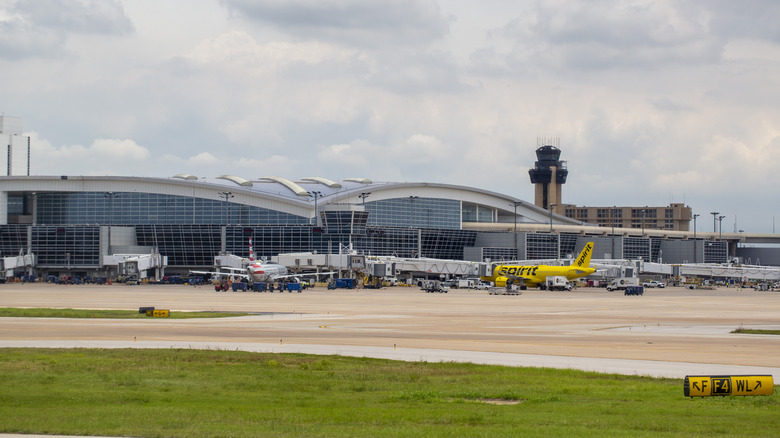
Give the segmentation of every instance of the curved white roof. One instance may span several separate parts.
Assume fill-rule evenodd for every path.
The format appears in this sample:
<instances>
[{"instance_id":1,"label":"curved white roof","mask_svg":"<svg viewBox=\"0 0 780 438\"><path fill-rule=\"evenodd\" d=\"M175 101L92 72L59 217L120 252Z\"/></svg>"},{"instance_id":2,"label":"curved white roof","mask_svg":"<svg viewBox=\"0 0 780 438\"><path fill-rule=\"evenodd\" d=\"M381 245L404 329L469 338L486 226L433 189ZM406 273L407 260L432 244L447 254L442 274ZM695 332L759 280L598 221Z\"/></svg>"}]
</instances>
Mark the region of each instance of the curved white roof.
<instances>
[{"instance_id":1,"label":"curved white roof","mask_svg":"<svg viewBox=\"0 0 780 438\"><path fill-rule=\"evenodd\" d=\"M199 177L189 174L177 174L172 177L175 178L176 178L188 180L197 180L198 178Z\"/></svg>"},{"instance_id":2,"label":"curved white roof","mask_svg":"<svg viewBox=\"0 0 780 438\"><path fill-rule=\"evenodd\" d=\"M223 175L216 178L221 179L228 180L236 184L241 186L250 187L253 185L251 181L245 179L237 176L229 175Z\"/></svg>"},{"instance_id":3,"label":"curved white roof","mask_svg":"<svg viewBox=\"0 0 780 438\"><path fill-rule=\"evenodd\" d=\"M309 192L297 184L288 179L282 177L272 176L259 177L260 180L267 180L275 182L281 184L290 190L294 193L299 196L308 196Z\"/></svg>"},{"instance_id":4,"label":"curved white roof","mask_svg":"<svg viewBox=\"0 0 780 438\"><path fill-rule=\"evenodd\" d=\"M310 181L317 182L326 186L330 188L340 188L343 186L342 185L334 181L325 178L319 177L305 177L307 178L302 178L302 181Z\"/></svg>"},{"instance_id":5,"label":"curved white roof","mask_svg":"<svg viewBox=\"0 0 780 438\"><path fill-rule=\"evenodd\" d=\"M356 182L358 183L365 184L372 184L372 180L364 178L347 178L343 180L345 181Z\"/></svg>"}]
</instances>

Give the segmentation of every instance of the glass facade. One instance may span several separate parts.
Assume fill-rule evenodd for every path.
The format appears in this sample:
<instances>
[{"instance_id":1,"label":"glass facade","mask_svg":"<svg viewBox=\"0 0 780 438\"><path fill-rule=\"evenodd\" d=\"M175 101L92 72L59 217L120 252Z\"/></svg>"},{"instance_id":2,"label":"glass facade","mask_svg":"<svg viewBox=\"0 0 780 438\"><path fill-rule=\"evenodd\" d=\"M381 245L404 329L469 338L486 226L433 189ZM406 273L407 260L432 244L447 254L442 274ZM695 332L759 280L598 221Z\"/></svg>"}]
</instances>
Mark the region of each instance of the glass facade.
<instances>
[{"instance_id":1,"label":"glass facade","mask_svg":"<svg viewBox=\"0 0 780 438\"><path fill-rule=\"evenodd\" d=\"M519 259L516 248L506 248L484 247L482 250L482 261L489 259L493 262L500 262L517 260Z\"/></svg>"},{"instance_id":2,"label":"glass facade","mask_svg":"<svg viewBox=\"0 0 780 438\"><path fill-rule=\"evenodd\" d=\"M555 259L559 258L559 234L554 234L528 233L526 236L526 259Z\"/></svg>"},{"instance_id":3,"label":"glass facade","mask_svg":"<svg viewBox=\"0 0 780 438\"><path fill-rule=\"evenodd\" d=\"M459 230L437 230L425 229L421 231L421 245L422 257L436 258L440 259L457 260L463 259L465 246L474 246L477 234L475 231Z\"/></svg>"},{"instance_id":4,"label":"glass facade","mask_svg":"<svg viewBox=\"0 0 780 438\"><path fill-rule=\"evenodd\" d=\"M661 249L662 239L656 238L650 238L651 250L651 255L650 262L658 262L661 255Z\"/></svg>"},{"instance_id":5,"label":"glass facade","mask_svg":"<svg viewBox=\"0 0 780 438\"><path fill-rule=\"evenodd\" d=\"M140 225L135 227L137 241L139 246L157 247L159 253L168 257L168 266L209 266L213 265L214 256L219 254L221 247L221 225Z\"/></svg>"},{"instance_id":6,"label":"glass facade","mask_svg":"<svg viewBox=\"0 0 780 438\"><path fill-rule=\"evenodd\" d=\"M462 202L462 213L461 217L463 222L471 222L490 223L495 222L498 214L496 209L472 203ZM513 222L514 220L514 211L510 217Z\"/></svg>"},{"instance_id":7,"label":"glass facade","mask_svg":"<svg viewBox=\"0 0 780 438\"><path fill-rule=\"evenodd\" d=\"M367 225L374 226L450 229L460 229L461 223L461 201L447 199L414 197L408 197L369 202L365 202L365 210L369 212Z\"/></svg>"},{"instance_id":8,"label":"glass facade","mask_svg":"<svg viewBox=\"0 0 780 438\"><path fill-rule=\"evenodd\" d=\"M66 268L94 268L100 265L100 226L34 226L31 231L31 248L37 259L37 264L42 266Z\"/></svg>"},{"instance_id":9,"label":"glass facade","mask_svg":"<svg viewBox=\"0 0 780 438\"><path fill-rule=\"evenodd\" d=\"M623 240L623 258L631 260L637 260L641 259L646 261L650 261L651 252L650 245L650 239L646 238L632 237L625 237Z\"/></svg>"},{"instance_id":10,"label":"glass facade","mask_svg":"<svg viewBox=\"0 0 780 438\"><path fill-rule=\"evenodd\" d=\"M403 228L389 228L373 227L368 229L365 237L361 236L352 236L351 242L354 249L367 255L382 256L413 257L419 257L421 252L420 243L420 237L421 231L417 229ZM331 235L325 243L330 243L332 247L337 248L338 244L347 245L350 243L350 236L346 235L335 236Z\"/></svg>"},{"instance_id":11,"label":"glass facade","mask_svg":"<svg viewBox=\"0 0 780 438\"><path fill-rule=\"evenodd\" d=\"M309 218L298 216L263 208L237 204L218 200L148 193L116 192L84 192L62 193L40 193L37 197L37 224L46 225L81 225L85 224L118 225L172 224L181 225L230 224L308 224Z\"/></svg>"},{"instance_id":12,"label":"glass facade","mask_svg":"<svg viewBox=\"0 0 780 438\"><path fill-rule=\"evenodd\" d=\"M578 237L577 235L569 234L560 234L560 253L561 257L567 257L570 255L575 258L578 254L576 246Z\"/></svg>"},{"instance_id":13,"label":"glass facade","mask_svg":"<svg viewBox=\"0 0 780 438\"><path fill-rule=\"evenodd\" d=\"M726 263L728 260L727 247L727 243L724 241L708 241L704 243L704 263Z\"/></svg>"},{"instance_id":14,"label":"glass facade","mask_svg":"<svg viewBox=\"0 0 780 438\"><path fill-rule=\"evenodd\" d=\"M368 211L358 211L346 210L344 211L330 211L320 212L322 224L326 233L331 234L366 234L366 227L369 215Z\"/></svg>"},{"instance_id":15,"label":"glass facade","mask_svg":"<svg viewBox=\"0 0 780 438\"><path fill-rule=\"evenodd\" d=\"M0 226L0 256L4 257L15 256L19 255L20 251L26 254L28 241L28 226L24 225L6 225L4 226Z\"/></svg>"}]
</instances>

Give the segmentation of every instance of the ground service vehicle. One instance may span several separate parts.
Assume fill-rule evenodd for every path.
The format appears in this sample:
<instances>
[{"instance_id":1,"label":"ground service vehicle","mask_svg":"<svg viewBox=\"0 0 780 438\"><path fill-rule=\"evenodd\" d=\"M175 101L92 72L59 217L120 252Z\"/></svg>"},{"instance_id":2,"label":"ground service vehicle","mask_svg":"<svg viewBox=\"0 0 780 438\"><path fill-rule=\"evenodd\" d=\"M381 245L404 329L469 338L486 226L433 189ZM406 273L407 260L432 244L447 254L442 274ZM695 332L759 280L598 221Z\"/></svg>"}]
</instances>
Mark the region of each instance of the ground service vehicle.
<instances>
[{"instance_id":1,"label":"ground service vehicle","mask_svg":"<svg viewBox=\"0 0 780 438\"><path fill-rule=\"evenodd\" d=\"M446 293L449 291L449 287L445 285L441 282L437 280L423 280L421 285L421 289L427 293L433 293L437 292L442 293Z\"/></svg>"},{"instance_id":2,"label":"ground service vehicle","mask_svg":"<svg viewBox=\"0 0 780 438\"><path fill-rule=\"evenodd\" d=\"M643 295L644 287L642 286L630 286L625 289L624 294L625 295Z\"/></svg>"},{"instance_id":3,"label":"ground service vehicle","mask_svg":"<svg viewBox=\"0 0 780 438\"><path fill-rule=\"evenodd\" d=\"M643 287L648 288L663 288L667 285L665 283L657 281L653 280L655 281L646 282L642 284Z\"/></svg>"},{"instance_id":4,"label":"ground service vehicle","mask_svg":"<svg viewBox=\"0 0 780 438\"><path fill-rule=\"evenodd\" d=\"M612 291L621 289L625 289L630 286L639 286L639 279L635 277L622 277L612 280L606 287L608 291Z\"/></svg>"},{"instance_id":5,"label":"ground service vehicle","mask_svg":"<svg viewBox=\"0 0 780 438\"><path fill-rule=\"evenodd\" d=\"M550 276L545 279L545 284L540 287L542 289L557 290L561 291L565 290L569 291L572 290L572 283L567 280L565 276Z\"/></svg>"}]
</instances>

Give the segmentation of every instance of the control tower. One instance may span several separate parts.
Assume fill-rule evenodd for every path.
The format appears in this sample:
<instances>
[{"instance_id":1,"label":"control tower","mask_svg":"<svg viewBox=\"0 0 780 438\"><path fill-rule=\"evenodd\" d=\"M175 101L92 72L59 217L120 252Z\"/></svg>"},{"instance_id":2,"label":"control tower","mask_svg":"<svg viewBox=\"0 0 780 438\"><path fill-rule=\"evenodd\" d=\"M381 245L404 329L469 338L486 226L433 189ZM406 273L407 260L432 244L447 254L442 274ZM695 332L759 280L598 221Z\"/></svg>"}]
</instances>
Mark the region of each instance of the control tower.
<instances>
[{"instance_id":1,"label":"control tower","mask_svg":"<svg viewBox=\"0 0 780 438\"><path fill-rule=\"evenodd\" d=\"M531 181L535 186L535 205L548 209L552 205L560 207L562 203L562 186L566 181L568 173L566 161L559 160L561 152L559 148L550 144L554 142L557 146L558 139L537 139L537 151L536 149L537 160L533 169L529 169L529 173Z\"/></svg>"}]
</instances>

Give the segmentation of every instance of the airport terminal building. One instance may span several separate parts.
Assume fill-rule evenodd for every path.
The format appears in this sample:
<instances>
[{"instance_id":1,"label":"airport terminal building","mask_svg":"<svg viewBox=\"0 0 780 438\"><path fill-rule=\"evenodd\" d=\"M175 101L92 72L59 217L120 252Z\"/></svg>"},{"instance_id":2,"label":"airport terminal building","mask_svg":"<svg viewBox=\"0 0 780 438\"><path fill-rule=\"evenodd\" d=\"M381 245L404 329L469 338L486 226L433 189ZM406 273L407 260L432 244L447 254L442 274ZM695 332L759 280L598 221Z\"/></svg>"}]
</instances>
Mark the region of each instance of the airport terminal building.
<instances>
[{"instance_id":1,"label":"airport terminal building","mask_svg":"<svg viewBox=\"0 0 780 438\"><path fill-rule=\"evenodd\" d=\"M249 179L228 175L213 178L177 175L167 178L104 176L0 176L0 257L12 257L24 252L36 255L36 270L50 273L102 270L112 254L147 254L153 251L167 257L168 270L182 271L213 266L215 256L223 252L248 257L248 240L252 238L256 255L262 258L285 253L311 252L333 254L349 249L361 254L480 261L566 258L579 251L586 241L595 241L594 257L649 260L670 263L696 262L723 263L734 253L727 240L701 234L696 240L685 232L606 228L593 226L550 211L511 196L465 186L418 182L375 182L365 178L351 178L335 181L320 177L303 178L297 181L271 176Z\"/></svg>"}]
</instances>

